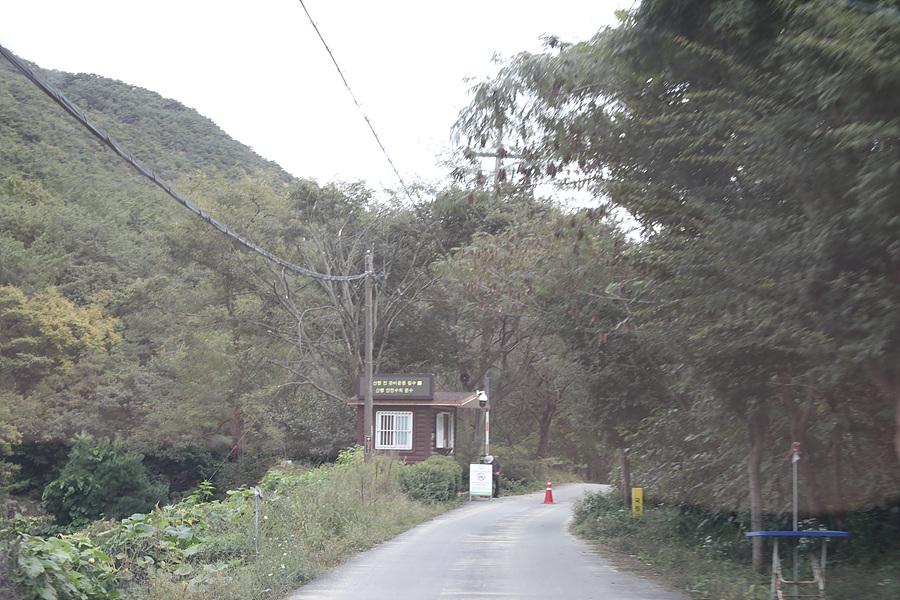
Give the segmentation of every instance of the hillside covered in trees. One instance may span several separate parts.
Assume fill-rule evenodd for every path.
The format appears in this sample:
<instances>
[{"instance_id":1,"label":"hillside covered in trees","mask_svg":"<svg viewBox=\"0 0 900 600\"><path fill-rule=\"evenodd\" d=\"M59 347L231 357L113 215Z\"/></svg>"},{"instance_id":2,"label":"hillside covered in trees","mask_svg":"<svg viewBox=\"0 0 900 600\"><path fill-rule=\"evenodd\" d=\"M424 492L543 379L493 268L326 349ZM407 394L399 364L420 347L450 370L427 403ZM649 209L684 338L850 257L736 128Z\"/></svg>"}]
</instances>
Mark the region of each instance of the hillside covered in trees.
<instances>
[{"instance_id":1,"label":"hillside covered in trees","mask_svg":"<svg viewBox=\"0 0 900 600\"><path fill-rule=\"evenodd\" d=\"M78 436L115 440L144 455L143 463L177 495L216 474L223 486L251 483L274 458L325 461L355 442L355 414L347 405L362 365L362 284L337 279L362 272L365 250L374 247L380 283L377 296L376 369L387 372L432 371L440 375L442 389L460 389L459 366L469 360L451 329L457 326L419 297L437 284L430 265L482 233L492 234L551 210L528 191L516 191L504 198L461 190L423 190L428 198L420 207L377 198L362 182L326 184L295 179L235 141L194 111L149 91L93 75L46 72L42 75L82 112L199 208L273 254L324 276L313 279L286 272L237 245L189 212L114 154L6 62L2 62L2 140L0 224L0 383L3 441L12 470L3 483L38 496L58 474ZM472 424L472 453L478 427Z\"/></svg>"},{"instance_id":2,"label":"hillside covered in trees","mask_svg":"<svg viewBox=\"0 0 900 600\"><path fill-rule=\"evenodd\" d=\"M459 158L452 187L417 190L419 200L385 199L360 182L320 183L292 178L177 102L98 76L46 73L63 94L204 210L277 256L328 277L307 277L287 272L227 240L131 170L5 63L0 63L0 435L12 462L35 491L55 477L77 435L121 439L179 494L224 464L232 482L245 483L266 456L324 461L354 442L354 415L345 402L362 367L362 284L333 277L363 273L365 251L373 248L377 274L375 372L435 372L441 390L482 389L490 375L492 444L511 462L551 458L598 479L611 474L627 490L634 484L665 500L753 514L752 526L791 507L789 447L801 443L801 495L805 514L822 517L889 502L900 490L900 108L900 18L872 3L717 1L644 2L617 27L574 46L550 37L545 54L513 56L493 79L477 84L458 124ZM597 205L575 210L536 195L546 183L591 191ZM643 229L640 241L630 239L609 216L615 208L627 210ZM460 460L477 455L478 422L460 432ZM482 163L479 154L498 155L499 171Z\"/></svg>"},{"instance_id":3,"label":"hillside covered in trees","mask_svg":"<svg viewBox=\"0 0 900 600\"><path fill-rule=\"evenodd\" d=\"M30 473L58 469L76 435L84 432L100 437L120 437L157 460L161 471L207 470L246 436L244 395L262 395L289 379L261 356L244 363L261 335L268 347L278 344L263 324L238 323L249 288L230 284L231 246L103 145L4 60L0 64L0 196L0 297L0 382L4 442L13 444L15 459ZM154 169L161 178L212 207L218 200L203 197L214 188L240 205L302 188L312 194L343 196L341 191L296 181L276 165L262 159L191 109L146 90L92 75L47 72L43 75L80 109ZM351 440L344 423L311 453L326 456ZM291 442L281 438L264 446L273 454ZM263 206L244 206L244 219L252 221ZM243 364L243 373L232 372L235 364Z\"/></svg>"}]
</instances>

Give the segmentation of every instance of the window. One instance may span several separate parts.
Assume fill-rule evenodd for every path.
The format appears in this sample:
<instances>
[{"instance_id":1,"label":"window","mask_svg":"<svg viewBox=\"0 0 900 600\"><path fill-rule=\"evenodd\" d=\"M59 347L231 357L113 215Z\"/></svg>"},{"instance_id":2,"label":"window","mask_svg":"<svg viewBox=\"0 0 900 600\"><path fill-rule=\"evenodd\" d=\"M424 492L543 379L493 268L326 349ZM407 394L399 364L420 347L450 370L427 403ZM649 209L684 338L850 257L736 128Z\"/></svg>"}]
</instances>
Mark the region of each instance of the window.
<instances>
[{"instance_id":1,"label":"window","mask_svg":"<svg viewBox=\"0 0 900 600\"><path fill-rule=\"evenodd\" d=\"M376 415L376 449L391 450L412 450L412 412L378 411Z\"/></svg>"},{"instance_id":2,"label":"window","mask_svg":"<svg viewBox=\"0 0 900 600\"><path fill-rule=\"evenodd\" d=\"M435 448L440 449L446 449L453 448L454 440L453 421L451 413L442 412L436 414L435 439Z\"/></svg>"}]
</instances>

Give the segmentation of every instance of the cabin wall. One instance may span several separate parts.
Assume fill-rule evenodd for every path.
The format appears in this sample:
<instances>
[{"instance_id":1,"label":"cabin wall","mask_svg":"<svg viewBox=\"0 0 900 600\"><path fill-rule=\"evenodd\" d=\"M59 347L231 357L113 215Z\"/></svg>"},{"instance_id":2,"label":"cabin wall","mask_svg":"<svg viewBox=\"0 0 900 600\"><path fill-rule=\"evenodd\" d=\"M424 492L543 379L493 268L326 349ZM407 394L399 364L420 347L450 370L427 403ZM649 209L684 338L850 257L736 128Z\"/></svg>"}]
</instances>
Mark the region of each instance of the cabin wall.
<instances>
[{"instance_id":1,"label":"cabin wall","mask_svg":"<svg viewBox=\"0 0 900 600\"><path fill-rule=\"evenodd\" d=\"M457 406L418 406L379 404L374 407L374 411L409 411L413 412L412 451L406 451L397 450L385 451L378 450L375 452L389 452L394 453L401 459L410 464L422 461L433 455L439 454L450 455L450 449L439 449L435 448L436 433L435 428L436 415L441 412L448 412L453 415L454 431L457 426L456 420ZM364 408L360 405L357 412L357 443L363 445L365 440L364 429Z\"/></svg>"}]
</instances>

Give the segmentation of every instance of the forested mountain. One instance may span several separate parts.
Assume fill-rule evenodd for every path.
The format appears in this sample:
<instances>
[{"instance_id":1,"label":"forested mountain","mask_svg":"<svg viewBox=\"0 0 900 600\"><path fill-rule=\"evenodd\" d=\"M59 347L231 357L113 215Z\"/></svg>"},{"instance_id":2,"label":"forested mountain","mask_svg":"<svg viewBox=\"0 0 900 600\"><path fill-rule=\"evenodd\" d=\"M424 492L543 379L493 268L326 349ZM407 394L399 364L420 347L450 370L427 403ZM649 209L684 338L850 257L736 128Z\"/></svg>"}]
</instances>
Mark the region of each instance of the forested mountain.
<instances>
[{"instance_id":1,"label":"forested mountain","mask_svg":"<svg viewBox=\"0 0 900 600\"><path fill-rule=\"evenodd\" d=\"M71 299L88 298L97 278L132 276L153 265L143 247L156 244L151 234L178 213L174 203L101 143L4 60L0 64L0 171L5 199L4 245L1 282L31 290L53 285ZM65 95L167 181L177 181L197 172L233 181L262 172L270 181L288 183L291 176L223 133L214 123L180 104L143 89L93 75L46 72L45 77ZM45 236L22 221L40 217L44 228L60 228L59 234L44 229ZM56 246L52 260L44 249L45 243ZM39 238L38 247L26 253ZM10 207L20 204L18 214Z\"/></svg>"},{"instance_id":2,"label":"forested mountain","mask_svg":"<svg viewBox=\"0 0 900 600\"><path fill-rule=\"evenodd\" d=\"M138 155L167 181L194 171L217 172L233 178L270 170L274 178L287 183L292 178L274 163L264 160L246 146L231 138L210 120L175 100L165 98L154 92L118 81L90 74L74 74L57 71L43 71L38 68L39 72L70 101L88 114L99 125ZM3 131L6 144L23 144L22 151L31 150L35 155L65 166L78 166L88 175L110 178L109 164L85 153L89 150L105 152L79 124L69 117L9 63L4 61L0 70L3 86Z\"/></svg>"},{"instance_id":3,"label":"forested mountain","mask_svg":"<svg viewBox=\"0 0 900 600\"><path fill-rule=\"evenodd\" d=\"M43 74L73 104L200 209L273 254L321 276L302 276L275 266L209 227L121 160L5 61L0 62L0 430L36 491L55 476L75 438L84 433L100 438L119 438L145 454L145 462L169 479L173 495L214 472L251 470L228 484L252 482L252 469L271 456L317 460L328 458L355 441L355 415L346 402L362 369L363 337L362 282L346 278L363 273L365 251L373 248L379 281L376 297L375 366L379 372L435 372L443 389L460 389L460 367L466 362L471 333L458 334L454 305L426 306L437 283L429 265L480 235L491 235L552 210L527 189L508 190L503 197L466 189L423 190L422 206L377 199L363 183L322 185L293 178L231 138L195 111L148 91L97 76L50 72ZM478 366L488 369L500 359L487 339ZM484 385L482 372L468 386Z\"/></svg>"},{"instance_id":4,"label":"forested mountain","mask_svg":"<svg viewBox=\"0 0 900 600\"><path fill-rule=\"evenodd\" d=\"M183 374L191 368L227 370L223 360L242 360L221 346L222 356L205 356L216 367L202 366L189 348L192 336L218 329L219 315L200 314L219 306L231 289L216 256L198 256L197 244L217 244L227 253L229 245L209 228L191 221L193 216L103 145L5 60L0 61L0 338L0 391L4 441L18 443L19 459L29 461L29 448L61 446L60 453L82 431L105 437L121 436L151 453L177 454L180 449L231 450L231 436L245 437L241 412L235 405L195 407L189 387L196 384L216 394L209 380L199 381L211 373ZM202 188L286 190L291 184L316 193L326 193L312 183L296 181L276 165L264 160L193 110L150 91L98 76L50 71L42 74L67 98L166 181L194 192ZM273 373L251 363L246 374L235 375L250 390ZM323 455L350 440L349 425L328 440ZM234 223L225 209L214 217ZM212 453L195 460L214 461Z\"/></svg>"}]
</instances>

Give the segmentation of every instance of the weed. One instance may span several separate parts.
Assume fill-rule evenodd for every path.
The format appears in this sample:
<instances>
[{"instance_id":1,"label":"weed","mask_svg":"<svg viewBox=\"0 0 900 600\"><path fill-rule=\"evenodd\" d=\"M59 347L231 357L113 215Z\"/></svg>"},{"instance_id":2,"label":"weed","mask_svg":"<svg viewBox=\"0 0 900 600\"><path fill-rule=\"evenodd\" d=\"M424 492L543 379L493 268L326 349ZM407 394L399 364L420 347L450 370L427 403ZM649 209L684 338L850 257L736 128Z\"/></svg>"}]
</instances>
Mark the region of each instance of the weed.
<instances>
[{"instance_id":1,"label":"weed","mask_svg":"<svg viewBox=\"0 0 900 600\"><path fill-rule=\"evenodd\" d=\"M18 555L19 597L24 599L61 597L114 598L120 593L133 600L277 599L345 560L442 512L445 507L410 501L399 489L397 462L383 456L366 463L360 451L344 452L337 463L308 470L288 463L270 471L258 484L262 497L249 487L228 492L223 500L214 500L214 489L206 483L181 502L116 521L99 521L74 536L43 538L23 532L29 527L25 521L5 534L6 539L20 540L10 556Z\"/></svg>"},{"instance_id":2,"label":"weed","mask_svg":"<svg viewBox=\"0 0 900 600\"><path fill-rule=\"evenodd\" d=\"M694 600L762 600L769 597L771 583L768 574L757 575L750 566L749 543L743 535L743 522L741 516L726 512L683 506L644 503L645 511L642 516L633 516L630 511L624 510L621 497L614 494L594 494L586 496L575 506L573 528L583 536L600 541L608 549L639 557L645 565L649 565L669 583ZM830 598L853 598L857 600L877 600L900 597L900 563L887 561L876 567L869 567L839 559L829 561L827 572L827 591ZM808 529L819 528L815 523L805 523Z\"/></svg>"}]
</instances>

